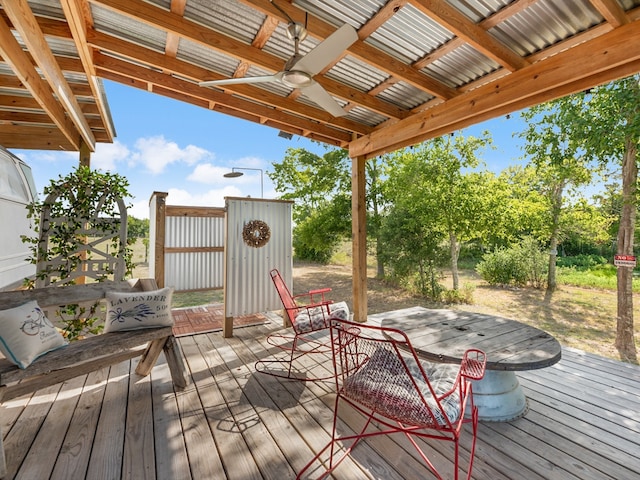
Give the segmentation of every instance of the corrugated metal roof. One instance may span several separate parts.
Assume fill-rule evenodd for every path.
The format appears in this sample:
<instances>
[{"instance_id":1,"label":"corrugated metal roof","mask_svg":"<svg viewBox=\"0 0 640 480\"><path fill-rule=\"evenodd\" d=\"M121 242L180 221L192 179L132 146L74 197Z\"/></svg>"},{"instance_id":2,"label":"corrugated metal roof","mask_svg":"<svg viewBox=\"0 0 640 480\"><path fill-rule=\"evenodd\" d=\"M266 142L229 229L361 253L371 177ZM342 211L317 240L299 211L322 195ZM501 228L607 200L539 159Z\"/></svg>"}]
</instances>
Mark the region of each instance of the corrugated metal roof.
<instances>
[{"instance_id":1,"label":"corrugated metal roof","mask_svg":"<svg viewBox=\"0 0 640 480\"><path fill-rule=\"evenodd\" d=\"M236 69L240 61L234 57L220 53L216 50L202 46L201 44L182 38L179 42L179 46L176 56L178 59L186 61L220 74L227 76L231 76Z\"/></svg>"},{"instance_id":2,"label":"corrugated metal roof","mask_svg":"<svg viewBox=\"0 0 640 480\"><path fill-rule=\"evenodd\" d=\"M40 23L51 51L64 62L67 81L83 82L83 71L96 69L102 76L201 105L216 105L220 110L251 119L257 104L279 112L272 118L265 118L266 110L255 120L294 132L303 132L342 147L361 135L375 134L372 127L392 125L419 112L422 104L438 98L438 109L460 95L478 91L498 70L508 76L529 67L539 67L545 56L536 54L536 63L529 66L528 57L557 44L570 49L584 40L573 41L582 32L587 43L624 28L633 35L640 20L640 0L618 0L616 4L591 0L538 0L533 2L513 0L437 0L422 3L412 0L390 4L387 0L280 0L257 2L246 0L187 0L175 3L170 0L141 0L122 2L89 1L87 15L69 19L77 24L68 29L57 22L67 22L60 0L27 0L36 17L49 19ZM347 23L359 30L358 41L323 65L324 87L348 113L343 117L329 118L307 97L292 95L293 89L279 82L194 89L193 82L237 75L239 67L248 70L243 75L250 77L272 74L294 54L294 45L286 32L288 13L301 23L307 15L310 35L298 47L303 56L324 41L334 29ZM104 35L94 35L94 44L82 47L88 53L95 49L100 55L78 55L75 33L84 27L91 38L92 28ZM180 71L180 64L172 58L177 42L176 58L203 68ZM6 7L13 4L5 1L3 7L17 24L28 19ZM167 56L150 55L147 61L139 46ZM96 62L78 69L79 62L67 62L69 58ZM77 132L66 131L67 147ZM129 53L125 41L137 46ZM558 78L557 85L566 85L569 80ZM199 25L190 36L189 24ZM560 49L551 49L548 55L562 53ZM615 72L626 61L618 59ZM624 64L629 74L632 58ZM156 74L173 72L174 78ZM87 89L77 89L86 98ZM465 124L467 115L456 120ZM447 8L456 11L447 17ZM520 105L520 98L509 98ZM144 68L155 74L146 76ZM612 46L621 50L619 41ZM71 10L85 4L71 5ZM614 75L613 67L605 67Z\"/></svg>"},{"instance_id":3,"label":"corrugated metal roof","mask_svg":"<svg viewBox=\"0 0 640 480\"><path fill-rule=\"evenodd\" d=\"M327 77L332 78L363 92L367 92L378 85L389 77L387 73L374 68L370 65L363 62L353 56L347 55L339 62L327 72Z\"/></svg>"},{"instance_id":4,"label":"corrugated metal roof","mask_svg":"<svg viewBox=\"0 0 640 480\"><path fill-rule=\"evenodd\" d=\"M367 42L407 64L411 64L450 40L454 37L452 33L435 22L411 5L405 5L393 17L386 22L368 38Z\"/></svg>"},{"instance_id":5,"label":"corrugated metal roof","mask_svg":"<svg viewBox=\"0 0 640 480\"><path fill-rule=\"evenodd\" d=\"M468 45L462 45L453 51L423 68L422 71L451 87L458 87L478 79L483 76L491 72L500 68L500 65Z\"/></svg>"},{"instance_id":6,"label":"corrugated metal roof","mask_svg":"<svg viewBox=\"0 0 640 480\"><path fill-rule=\"evenodd\" d=\"M213 29L248 44L252 42L256 33L266 18L265 15L255 10L240 2L233 0L219 0L215 1L207 0L189 0L186 5L184 17Z\"/></svg>"},{"instance_id":7,"label":"corrugated metal roof","mask_svg":"<svg viewBox=\"0 0 640 480\"><path fill-rule=\"evenodd\" d=\"M405 82L396 82L378 95L378 97L390 103L400 105L404 108L409 110L417 107L434 98L433 96L408 84Z\"/></svg>"},{"instance_id":8,"label":"corrugated metal roof","mask_svg":"<svg viewBox=\"0 0 640 480\"><path fill-rule=\"evenodd\" d=\"M154 28L143 22L135 20L127 16L119 15L108 9L92 3L91 6L91 11L94 21L94 26L97 31L109 34L115 37L127 40L131 42L159 52L164 52L164 48L166 44L167 33L160 29Z\"/></svg>"},{"instance_id":9,"label":"corrugated metal roof","mask_svg":"<svg viewBox=\"0 0 640 480\"><path fill-rule=\"evenodd\" d=\"M449 3L463 14L476 23L478 23L492 15L511 3L511 0L448 0Z\"/></svg>"},{"instance_id":10,"label":"corrugated metal roof","mask_svg":"<svg viewBox=\"0 0 640 480\"><path fill-rule=\"evenodd\" d=\"M358 29L363 25L377 12L387 3L386 0L360 0L356 2L349 0L342 1L338 0L333 0L323 1L321 6L318 1L310 0L297 0L292 3L336 27L338 27L347 22Z\"/></svg>"},{"instance_id":11,"label":"corrugated metal roof","mask_svg":"<svg viewBox=\"0 0 640 480\"><path fill-rule=\"evenodd\" d=\"M513 16L490 30L490 33L517 53L522 56L530 55L601 22L602 17L587 0L568 0L561 2L553 0L540 0L521 12Z\"/></svg>"},{"instance_id":12,"label":"corrugated metal roof","mask_svg":"<svg viewBox=\"0 0 640 480\"><path fill-rule=\"evenodd\" d=\"M35 1L31 0L27 2L35 15L41 16L54 19L63 20L65 19L64 13L59 0L41 0Z\"/></svg>"}]
</instances>

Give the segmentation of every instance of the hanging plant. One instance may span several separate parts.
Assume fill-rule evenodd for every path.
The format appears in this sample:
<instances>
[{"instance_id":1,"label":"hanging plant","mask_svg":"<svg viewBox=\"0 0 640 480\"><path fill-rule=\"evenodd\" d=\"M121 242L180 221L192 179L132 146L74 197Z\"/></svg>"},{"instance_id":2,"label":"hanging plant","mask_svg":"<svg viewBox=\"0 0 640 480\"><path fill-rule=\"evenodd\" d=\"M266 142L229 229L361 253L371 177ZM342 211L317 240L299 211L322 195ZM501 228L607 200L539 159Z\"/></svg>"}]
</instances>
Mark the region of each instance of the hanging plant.
<instances>
[{"instance_id":1,"label":"hanging plant","mask_svg":"<svg viewBox=\"0 0 640 480\"><path fill-rule=\"evenodd\" d=\"M35 279L26 279L25 284L29 289L39 284L73 285L78 277L90 277L98 281L106 280L115 273L111 257L124 264L123 275L130 275L133 269L132 253L126 235L122 236L122 223L126 221L126 207L122 199L130 196L127 189L128 181L121 175L96 171L84 166L80 166L64 177L60 176L44 188L44 201L36 200L28 206L28 217L36 223L35 237L22 236L22 241L30 246L30 262L37 265ZM88 307L68 304L56 312L64 327L64 334L71 340L85 334L99 333L103 327L96 315L98 304ZM100 270L83 269L83 265L92 264L100 264Z\"/></svg>"}]
</instances>

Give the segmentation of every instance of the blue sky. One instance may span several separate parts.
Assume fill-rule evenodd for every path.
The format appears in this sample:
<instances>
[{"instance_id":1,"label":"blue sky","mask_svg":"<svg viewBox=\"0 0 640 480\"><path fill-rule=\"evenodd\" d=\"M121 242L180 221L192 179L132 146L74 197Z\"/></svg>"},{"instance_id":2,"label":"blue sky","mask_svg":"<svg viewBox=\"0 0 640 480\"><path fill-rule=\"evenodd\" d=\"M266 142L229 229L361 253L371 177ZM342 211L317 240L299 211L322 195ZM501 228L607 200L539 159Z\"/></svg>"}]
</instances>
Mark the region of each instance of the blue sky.
<instances>
[{"instance_id":1,"label":"blue sky","mask_svg":"<svg viewBox=\"0 0 640 480\"><path fill-rule=\"evenodd\" d=\"M295 135L291 141L280 137L276 129L215 112L105 80L105 88L117 135L114 144L98 144L91 158L91 167L115 172L126 177L130 184L129 190L133 197L129 214L139 218L149 218L148 203L153 191L168 192L167 203L173 205L210 206L224 206L224 197L261 197L261 176L258 170L244 170L242 177L226 178L222 176L234 167L263 170L264 198L276 198L277 194L267 174L272 168L272 163L283 160L287 147L303 148L322 154L323 147ZM466 135L478 135L483 129L491 132L496 149L485 151L484 160L490 170L498 172L510 165L517 163L522 154L520 147L521 141L511 135L523 129L523 124L516 113L509 120L504 116L464 130ZM69 173L78 163L78 152L13 151L32 167L37 188L40 193L50 180Z\"/></svg>"}]
</instances>

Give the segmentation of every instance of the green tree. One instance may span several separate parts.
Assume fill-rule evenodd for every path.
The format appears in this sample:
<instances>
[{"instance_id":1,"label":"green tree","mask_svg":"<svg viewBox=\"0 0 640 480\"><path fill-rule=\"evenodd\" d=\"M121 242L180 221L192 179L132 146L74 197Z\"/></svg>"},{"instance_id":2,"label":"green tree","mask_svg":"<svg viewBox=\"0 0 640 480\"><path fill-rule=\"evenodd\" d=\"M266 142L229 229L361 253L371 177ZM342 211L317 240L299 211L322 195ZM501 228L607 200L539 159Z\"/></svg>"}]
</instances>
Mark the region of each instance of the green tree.
<instances>
[{"instance_id":1,"label":"green tree","mask_svg":"<svg viewBox=\"0 0 640 480\"><path fill-rule=\"evenodd\" d=\"M321 156L302 148L296 149L287 149L285 157L281 163L273 163L274 170L268 174L283 199L294 200L293 215L295 224L294 231L294 248L297 257L321 262L328 262L337 245L343 240L351 238L351 162L345 149L329 149ZM379 243L378 239L381 213L385 205L383 194L384 189L385 169L380 159L372 159L366 163L367 191L368 236L374 240L379 253Z\"/></svg>"},{"instance_id":2,"label":"green tree","mask_svg":"<svg viewBox=\"0 0 640 480\"><path fill-rule=\"evenodd\" d=\"M419 218L430 225L430 231L442 231L448 239L454 290L459 288L458 260L461 244L476 238L486 238L495 220L495 204L491 203L491 188L493 176L487 172L469 171L479 166L480 162L477 155L481 150L492 145L490 134L486 131L481 137L445 136L420 144L414 148L402 150L394 155L393 168L390 172L389 187L387 197L397 203L405 204L411 203L421 211Z\"/></svg>"},{"instance_id":3,"label":"green tree","mask_svg":"<svg viewBox=\"0 0 640 480\"><path fill-rule=\"evenodd\" d=\"M617 238L617 253L623 255L634 255L636 216L638 207L638 164L640 160L638 145L640 141L640 73L593 89L587 94L580 95L583 99L583 111L579 118L586 154L604 164L612 164L620 168L622 180L622 207ZM617 268L617 327L615 344L623 360L637 363L637 351L634 339L632 278L633 268L623 266Z\"/></svg>"},{"instance_id":4,"label":"green tree","mask_svg":"<svg viewBox=\"0 0 640 480\"><path fill-rule=\"evenodd\" d=\"M559 242L562 234L562 217L565 206L567 189L572 188L576 189L591 183L591 173L588 163L588 158L584 156L581 138L576 133L575 119L579 117L582 103L579 97L567 97L530 108L521 114L527 122L526 130L519 135L526 140L524 148L535 168L537 183L536 189L543 195L547 203L547 240L549 247L547 282L547 290L552 291L557 288L556 273L556 263Z\"/></svg>"},{"instance_id":5,"label":"green tree","mask_svg":"<svg viewBox=\"0 0 640 480\"><path fill-rule=\"evenodd\" d=\"M149 219L139 219L132 216L127 216L127 235L129 239L143 238L147 238L149 234Z\"/></svg>"},{"instance_id":6,"label":"green tree","mask_svg":"<svg viewBox=\"0 0 640 480\"><path fill-rule=\"evenodd\" d=\"M268 173L282 199L295 201L293 208L294 232L294 246L297 257L326 263L341 239L350 236L351 229L349 157L345 149L329 149L321 156L302 148L289 148L282 162L273 164L274 171Z\"/></svg>"},{"instance_id":7,"label":"green tree","mask_svg":"<svg viewBox=\"0 0 640 480\"><path fill-rule=\"evenodd\" d=\"M535 162L545 166L545 172L555 172L556 192L559 179L578 180L582 179L581 167L590 165L592 170L614 166L621 171L622 183L621 209L617 234L617 254L633 256L638 196L637 184L639 155L638 146L640 139L640 74L558 100L530 111L550 116L548 121L540 120L534 128L542 127L541 132L531 132L531 141ZM637 363L637 352L634 339L633 317L632 268L623 266L617 268L617 286L618 304L616 346L623 360ZM532 144L537 140L541 145L537 147Z\"/></svg>"}]
</instances>

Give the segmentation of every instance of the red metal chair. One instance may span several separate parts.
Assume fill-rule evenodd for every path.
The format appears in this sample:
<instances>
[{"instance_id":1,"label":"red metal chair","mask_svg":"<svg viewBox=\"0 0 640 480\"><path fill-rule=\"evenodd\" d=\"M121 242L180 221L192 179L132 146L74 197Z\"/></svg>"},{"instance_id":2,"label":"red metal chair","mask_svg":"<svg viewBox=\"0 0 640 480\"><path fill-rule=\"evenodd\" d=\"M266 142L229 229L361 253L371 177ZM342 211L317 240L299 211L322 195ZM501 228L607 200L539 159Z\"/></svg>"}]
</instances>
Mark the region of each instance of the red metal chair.
<instances>
[{"instance_id":1,"label":"red metal chair","mask_svg":"<svg viewBox=\"0 0 640 480\"><path fill-rule=\"evenodd\" d=\"M458 480L459 462L459 441L463 423L471 422L473 435L467 479L471 478L479 413L473 403L471 380L480 380L484 375L487 356L480 350L467 350L460 366L430 363L419 360L405 333L399 330L344 321L332 321L331 336L335 351L334 358L337 392L335 403L332 439L304 468L296 478L301 478L315 464L322 472L318 478L327 477L363 438L400 432L406 435L421 457L440 480L442 477L417 443L417 438L454 442L454 478ZM339 404L349 405L365 416L365 425L359 433L339 437L337 431Z\"/></svg>"},{"instance_id":2,"label":"red metal chair","mask_svg":"<svg viewBox=\"0 0 640 480\"><path fill-rule=\"evenodd\" d=\"M328 353L332 351L329 335L317 335L321 331L329 328L329 318L335 318L348 319L349 311L345 302L334 303L324 297L332 289L328 288L316 289L303 294L292 295L277 268L270 271L272 280L282 302L287 319L294 333L275 333L267 336L267 343L287 352L284 357L259 360L255 365L256 371L280 377L301 380L324 380L333 378L333 374L309 379L298 370L294 369L294 363L303 356L310 353Z\"/></svg>"}]
</instances>

